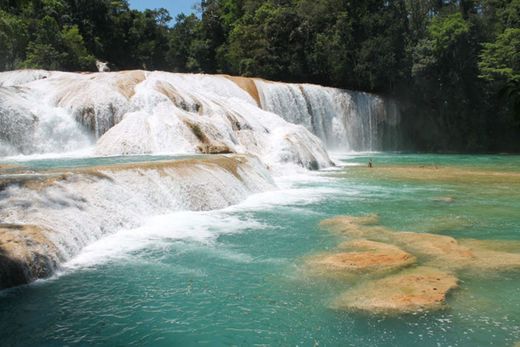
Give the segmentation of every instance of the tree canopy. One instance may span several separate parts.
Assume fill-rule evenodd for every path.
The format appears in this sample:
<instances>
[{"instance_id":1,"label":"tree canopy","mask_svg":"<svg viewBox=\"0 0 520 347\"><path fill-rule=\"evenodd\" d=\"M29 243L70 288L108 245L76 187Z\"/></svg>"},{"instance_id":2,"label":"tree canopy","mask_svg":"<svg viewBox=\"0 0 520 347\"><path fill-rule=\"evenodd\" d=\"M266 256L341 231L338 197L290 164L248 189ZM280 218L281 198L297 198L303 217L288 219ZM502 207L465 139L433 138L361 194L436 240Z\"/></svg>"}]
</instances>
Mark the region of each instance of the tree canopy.
<instances>
[{"instance_id":1,"label":"tree canopy","mask_svg":"<svg viewBox=\"0 0 520 347\"><path fill-rule=\"evenodd\" d=\"M224 73L293 82L308 82L343 88L363 90L392 96L400 101L405 129L410 135L410 147L427 150L520 150L520 0L205 0L200 2L199 14L182 14L173 20L165 9L139 11L131 9L126 0L0 0L0 70L20 68L40 68L72 71L95 70L95 59L108 61L114 69L152 69L182 72Z\"/></svg>"}]
</instances>

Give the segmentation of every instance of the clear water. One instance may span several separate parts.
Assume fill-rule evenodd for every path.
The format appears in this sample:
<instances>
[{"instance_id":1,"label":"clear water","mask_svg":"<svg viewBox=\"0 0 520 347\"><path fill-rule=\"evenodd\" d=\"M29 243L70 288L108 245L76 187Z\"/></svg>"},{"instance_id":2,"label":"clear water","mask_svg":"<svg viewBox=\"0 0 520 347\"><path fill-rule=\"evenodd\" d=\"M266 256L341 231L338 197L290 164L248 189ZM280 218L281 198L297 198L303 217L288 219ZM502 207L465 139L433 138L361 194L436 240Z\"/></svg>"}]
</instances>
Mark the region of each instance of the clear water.
<instances>
[{"instance_id":1,"label":"clear water","mask_svg":"<svg viewBox=\"0 0 520 347\"><path fill-rule=\"evenodd\" d=\"M130 232L121 232L90 247L63 268L63 272L54 278L0 293L0 340L2 345L39 346L77 345L138 346L244 345L355 346L511 346L520 341L520 273L497 274L492 277L461 277L462 285L447 299L451 309L440 312L394 317L373 316L329 309L329 302L353 283L333 283L305 277L301 271L302 257L336 246L338 239L317 225L322 219L339 214L379 213L383 225L402 230L431 231L462 238L520 240L520 181L479 181L407 179L377 175L378 168L389 165L419 165L458 166L468 169L520 173L520 156L474 156L372 154L341 157L344 168L281 181L282 191L257 195L240 205L220 211L197 213L175 213L151 222L135 236ZM443 203L433 199L440 196L455 197L454 203ZM187 235L183 239L167 237L168 227L172 233ZM122 252L112 252L107 243L121 245ZM374 161L373 172L365 168L369 157Z\"/></svg>"},{"instance_id":2,"label":"clear water","mask_svg":"<svg viewBox=\"0 0 520 347\"><path fill-rule=\"evenodd\" d=\"M96 156L88 157L54 157L38 159L25 159L28 157L19 156L15 159L5 160L0 160L0 166L5 165L14 170L22 169L33 170L59 169L114 165L120 164L139 163L160 161L167 160L177 160L208 157L206 155L131 155L127 156L97 157Z\"/></svg>"}]
</instances>

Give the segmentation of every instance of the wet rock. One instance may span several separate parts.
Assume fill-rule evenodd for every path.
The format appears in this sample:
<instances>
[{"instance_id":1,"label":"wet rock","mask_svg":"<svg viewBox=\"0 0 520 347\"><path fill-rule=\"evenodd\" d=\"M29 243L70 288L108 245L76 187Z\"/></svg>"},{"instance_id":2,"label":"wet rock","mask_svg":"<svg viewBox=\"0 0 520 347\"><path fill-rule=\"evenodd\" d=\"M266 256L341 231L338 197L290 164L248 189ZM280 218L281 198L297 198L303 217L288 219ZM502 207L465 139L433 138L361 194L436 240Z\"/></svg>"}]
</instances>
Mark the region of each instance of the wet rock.
<instances>
[{"instance_id":1,"label":"wet rock","mask_svg":"<svg viewBox=\"0 0 520 347\"><path fill-rule=\"evenodd\" d=\"M307 264L312 274L337 277L342 275L363 274L379 274L397 270L415 263L415 257L395 246L367 240L353 240L355 241L345 242L339 245L340 249L349 251L322 254L313 257L308 260Z\"/></svg>"},{"instance_id":2,"label":"wet rock","mask_svg":"<svg viewBox=\"0 0 520 347\"><path fill-rule=\"evenodd\" d=\"M12 155L18 153L29 153L33 150L32 141L34 131L38 123L38 119L29 107L27 100L25 98L24 90L17 87L0 88L0 156Z\"/></svg>"},{"instance_id":3,"label":"wet rock","mask_svg":"<svg viewBox=\"0 0 520 347\"><path fill-rule=\"evenodd\" d=\"M457 287L457 278L449 272L429 267L419 267L377 280L368 281L348 291L339 297L333 304L333 308L345 310L359 311L377 314L399 314L438 310L446 307L446 295L453 289Z\"/></svg>"},{"instance_id":4,"label":"wet rock","mask_svg":"<svg viewBox=\"0 0 520 347\"><path fill-rule=\"evenodd\" d=\"M200 152L204 154L226 154L233 153L230 149L230 148L224 145L200 145L197 147Z\"/></svg>"},{"instance_id":5,"label":"wet rock","mask_svg":"<svg viewBox=\"0 0 520 347\"><path fill-rule=\"evenodd\" d=\"M57 266L59 260L59 253L56 247L47 237L45 230L37 226L29 225L0 224L0 289L2 289L28 283L36 279L48 277Z\"/></svg>"},{"instance_id":6,"label":"wet rock","mask_svg":"<svg viewBox=\"0 0 520 347\"><path fill-rule=\"evenodd\" d=\"M255 83L254 79L251 78L235 76L224 75L222 76L232 81L245 91L254 99L258 106L261 106L261 102L258 89Z\"/></svg>"},{"instance_id":7,"label":"wet rock","mask_svg":"<svg viewBox=\"0 0 520 347\"><path fill-rule=\"evenodd\" d=\"M377 215L370 215L361 217L339 216L323 221L320 225L334 232L349 238L362 238L396 246L420 258L422 263L442 269L453 270L466 270L476 272L486 271L489 275L495 271L507 271L520 269L520 245L516 248L511 246L515 241L504 242L489 240L458 240L452 237L444 235L393 230L382 226L374 225L377 221Z\"/></svg>"}]
</instances>

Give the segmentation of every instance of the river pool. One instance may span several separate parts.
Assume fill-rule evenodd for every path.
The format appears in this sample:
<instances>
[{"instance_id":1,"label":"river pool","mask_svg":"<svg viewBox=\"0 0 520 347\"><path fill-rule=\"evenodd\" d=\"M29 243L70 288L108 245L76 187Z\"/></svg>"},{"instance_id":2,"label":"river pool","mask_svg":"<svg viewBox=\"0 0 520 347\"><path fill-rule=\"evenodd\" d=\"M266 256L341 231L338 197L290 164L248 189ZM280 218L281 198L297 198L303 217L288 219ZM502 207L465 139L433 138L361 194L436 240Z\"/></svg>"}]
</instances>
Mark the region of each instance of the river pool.
<instances>
[{"instance_id":1,"label":"river pool","mask_svg":"<svg viewBox=\"0 0 520 347\"><path fill-rule=\"evenodd\" d=\"M339 236L319 227L320 221L338 215L378 215L382 226L398 230L435 233L463 239L507 240L514 248L520 240L520 156L476 155L336 154L337 168L309 174L300 173L277 179L279 190L253 195L242 203L222 210L205 212L182 211L160 216L150 216L139 229L117 231L87 247L76 257L65 264L55 277L28 285L0 292L0 341L2 346L59 346L63 345L148 346L236 345L311 346L513 346L520 341L520 271L474 274L458 272L459 288L449 293L446 309L437 312L396 315L371 314L334 309L331 304L337 296L358 283L351 280L330 280L307 275L303 265L307 256L333 249L339 243ZM63 163L43 162L34 164L36 168L67 167ZM366 166L369 158L375 164L371 170Z\"/></svg>"}]
</instances>

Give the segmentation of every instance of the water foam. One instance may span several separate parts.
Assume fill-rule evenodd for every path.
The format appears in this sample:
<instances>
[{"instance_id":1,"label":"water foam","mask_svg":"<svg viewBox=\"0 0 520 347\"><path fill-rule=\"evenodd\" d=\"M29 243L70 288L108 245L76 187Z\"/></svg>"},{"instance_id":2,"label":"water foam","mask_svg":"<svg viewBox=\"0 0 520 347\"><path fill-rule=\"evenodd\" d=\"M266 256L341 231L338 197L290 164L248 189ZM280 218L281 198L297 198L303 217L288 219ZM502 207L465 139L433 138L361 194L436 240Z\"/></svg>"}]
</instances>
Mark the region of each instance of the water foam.
<instances>
[{"instance_id":1,"label":"water foam","mask_svg":"<svg viewBox=\"0 0 520 347\"><path fill-rule=\"evenodd\" d=\"M162 72L128 71L121 72L84 74L30 70L0 73L0 133L2 137L0 144L0 155L37 154L76 151L95 145L95 155L118 155L167 153L176 154L233 152L254 154L270 165L279 165L287 162L314 169L330 166L331 162L325 149L320 140L302 126L285 121L279 115L260 109L253 98L237 84L224 76L177 74Z\"/></svg>"},{"instance_id":2,"label":"water foam","mask_svg":"<svg viewBox=\"0 0 520 347\"><path fill-rule=\"evenodd\" d=\"M236 262L247 263L255 260L248 254L237 253L233 250L223 249L218 242L218 238L223 235L243 232L260 231L264 229L277 227L256 219L253 214L259 211L267 211L285 209L300 209L305 206L331 197L344 198L351 194L340 187L334 185L336 180L318 173L312 173L296 170L288 175L276 177L275 181L278 188L252 194L239 203L220 209L208 211L180 211L144 218L140 227L124 229L105 237L87 246L76 256L64 264L62 274L90 267L94 267L107 262L131 261L135 257L140 258L139 252L143 250L162 250L169 251L170 247L180 241L184 250L198 247L205 252L212 252L216 257Z\"/></svg>"},{"instance_id":3,"label":"water foam","mask_svg":"<svg viewBox=\"0 0 520 347\"><path fill-rule=\"evenodd\" d=\"M82 169L69 174L55 173L51 172L46 175L37 175L34 182L9 184L1 191L0 208L0 218L4 223L37 225L47 230L46 235L58 249L60 258L66 260L76 255L86 246L119 230L135 229L141 227L144 221L151 216L163 215L176 211L199 211L219 209L238 203L254 193L273 189L275 186L267 170L257 159L249 157L217 158L194 160L187 160L170 163L158 163ZM20 182L24 182L24 178L19 176Z\"/></svg>"}]
</instances>

